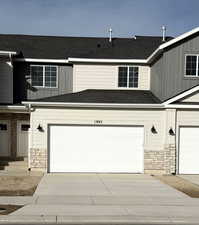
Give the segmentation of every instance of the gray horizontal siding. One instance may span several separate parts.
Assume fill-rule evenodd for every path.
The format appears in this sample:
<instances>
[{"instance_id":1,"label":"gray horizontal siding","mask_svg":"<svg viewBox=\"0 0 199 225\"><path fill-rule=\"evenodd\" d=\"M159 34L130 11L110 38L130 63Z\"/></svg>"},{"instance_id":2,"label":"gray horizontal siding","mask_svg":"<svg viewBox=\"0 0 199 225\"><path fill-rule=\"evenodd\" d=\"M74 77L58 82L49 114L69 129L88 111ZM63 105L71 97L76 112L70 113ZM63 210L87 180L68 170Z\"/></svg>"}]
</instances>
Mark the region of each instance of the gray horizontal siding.
<instances>
[{"instance_id":1,"label":"gray horizontal siding","mask_svg":"<svg viewBox=\"0 0 199 225\"><path fill-rule=\"evenodd\" d=\"M14 76L15 77L14 82L15 101L18 102L23 100L32 99L37 99L42 98L59 95L69 93L73 92L72 91L73 83L72 85L73 79L73 67L70 65L58 65L58 87L56 88L39 88L31 86L30 69L30 63L21 63L17 62L19 63L15 63Z\"/></svg>"},{"instance_id":2,"label":"gray horizontal siding","mask_svg":"<svg viewBox=\"0 0 199 225\"><path fill-rule=\"evenodd\" d=\"M195 53L199 55L199 36L196 35L184 41L175 46L170 49L167 49L159 60L152 65L151 70L151 89L156 96L163 100L164 100L176 95L179 93L199 84L199 78L190 78L184 77L185 59L185 55L190 53L191 54Z\"/></svg>"}]
</instances>

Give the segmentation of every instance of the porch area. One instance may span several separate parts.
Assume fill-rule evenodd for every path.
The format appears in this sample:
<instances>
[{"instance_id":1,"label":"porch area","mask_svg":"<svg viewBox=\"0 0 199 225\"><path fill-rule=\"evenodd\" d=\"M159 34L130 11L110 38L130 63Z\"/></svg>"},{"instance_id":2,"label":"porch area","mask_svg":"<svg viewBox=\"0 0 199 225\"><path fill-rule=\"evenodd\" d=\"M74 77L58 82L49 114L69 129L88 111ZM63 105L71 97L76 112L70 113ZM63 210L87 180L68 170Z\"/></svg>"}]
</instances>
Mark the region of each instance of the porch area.
<instances>
[{"instance_id":1,"label":"porch area","mask_svg":"<svg viewBox=\"0 0 199 225\"><path fill-rule=\"evenodd\" d=\"M5 171L28 170L28 134L30 126L30 115L27 113L12 113L0 112L0 171Z\"/></svg>"}]
</instances>

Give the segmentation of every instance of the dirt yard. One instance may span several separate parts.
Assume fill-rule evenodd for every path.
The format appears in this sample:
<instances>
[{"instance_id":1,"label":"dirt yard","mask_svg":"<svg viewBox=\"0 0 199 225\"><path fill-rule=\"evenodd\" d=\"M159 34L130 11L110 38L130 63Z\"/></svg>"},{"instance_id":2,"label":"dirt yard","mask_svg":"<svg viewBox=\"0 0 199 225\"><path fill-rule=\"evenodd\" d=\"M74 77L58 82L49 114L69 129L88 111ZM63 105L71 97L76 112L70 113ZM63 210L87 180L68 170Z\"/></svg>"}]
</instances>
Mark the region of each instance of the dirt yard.
<instances>
[{"instance_id":1,"label":"dirt yard","mask_svg":"<svg viewBox=\"0 0 199 225\"><path fill-rule=\"evenodd\" d=\"M199 186L190 182L189 181L184 179L177 176L169 175L164 175L160 176L156 175L158 176L153 176L158 179L164 183L171 186L179 191L180 191L193 198L199 198Z\"/></svg>"},{"instance_id":2,"label":"dirt yard","mask_svg":"<svg viewBox=\"0 0 199 225\"><path fill-rule=\"evenodd\" d=\"M0 196L32 196L38 184L41 179L41 176L0 176Z\"/></svg>"}]
</instances>

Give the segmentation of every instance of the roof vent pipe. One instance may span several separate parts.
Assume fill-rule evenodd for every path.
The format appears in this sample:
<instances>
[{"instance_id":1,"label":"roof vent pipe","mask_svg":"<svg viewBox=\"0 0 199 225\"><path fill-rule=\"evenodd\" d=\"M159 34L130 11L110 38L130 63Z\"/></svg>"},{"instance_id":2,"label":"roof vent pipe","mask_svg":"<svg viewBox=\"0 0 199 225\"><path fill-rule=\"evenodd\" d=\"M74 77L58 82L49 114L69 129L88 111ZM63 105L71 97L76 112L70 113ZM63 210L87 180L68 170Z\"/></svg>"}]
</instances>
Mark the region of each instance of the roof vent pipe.
<instances>
[{"instance_id":1,"label":"roof vent pipe","mask_svg":"<svg viewBox=\"0 0 199 225\"><path fill-rule=\"evenodd\" d=\"M162 41L165 42L166 30L166 26L162 26Z\"/></svg>"},{"instance_id":2,"label":"roof vent pipe","mask_svg":"<svg viewBox=\"0 0 199 225\"><path fill-rule=\"evenodd\" d=\"M112 40L112 28L110 28L109 31L109 41L111 44Z\"/></svg>"}]
</instances>

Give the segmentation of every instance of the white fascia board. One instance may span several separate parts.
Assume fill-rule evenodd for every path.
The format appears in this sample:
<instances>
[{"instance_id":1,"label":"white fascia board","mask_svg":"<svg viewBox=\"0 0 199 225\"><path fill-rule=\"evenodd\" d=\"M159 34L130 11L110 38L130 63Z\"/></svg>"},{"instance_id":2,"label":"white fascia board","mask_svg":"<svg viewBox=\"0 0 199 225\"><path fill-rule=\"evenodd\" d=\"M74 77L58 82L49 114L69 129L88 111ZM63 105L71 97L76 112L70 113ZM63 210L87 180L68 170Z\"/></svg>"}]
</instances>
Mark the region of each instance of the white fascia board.
<instances>
[{"instance_id":1,"label":"white fascia board","mask_svg":"<svg viewBox=\"0 0 199 225\"><path fill-rule=\"evenodd\" d=\"M43 63L41 62L54 63L68 63L68 60L66 59L42 59L28 58L17 58L19 59L14 59L14 61L23 62L39 62Z\"/></svg>"},{"instance_id":2,"label":"white fascia board","mask_svg":"<svg viewBox=\"0 0 199 225\"><path fill-rule=\"evenodd\" d=\"M199 32L199 27L196 28L179 36L167 42L160 45L147 59L147 63L151 63L154 58L159 54L164 51L163 50L163 49L172 45L173 44L174 44L190 36L195 33Z\"/></svg>"},{"instance_id":3,"label":"white fascia board","mask_svg":"<svg viewBox=\"0 0 199 225\"><path fill-rule=\"evenodd\" d=\"M147 63L147 60L145 59L102 59L86 58L73 58L69 57L68 60L68 61L72 63L73 62L80 62L89 63L87 62L92 63L143 63L143 64Z\"/></svg>"},{"instance_id":4,"label":"white fascia board","mask_svg":"<svg viewBox=\"0 0 199 225\"><path fill-rule=\"evenodd\" d=\"M187 91L183 92L183 93L176 96L162 103L165 105L167 105L174 102L187 96L199 90L199 85Z\"/></svg>"},{"instance_id":5,"label":"white fascia board","mask_svg":"<svg viewBox=\"0 0 199 225\"><path fill-rule=\"evenodd\" d=\"M30 108L31 107L37 106L38 107L57 107L76 108L107 108L114 109L118 108L127 109L199 109L199 105L189 105L181 104L171 105L157 104L114 104L96 103L69 103L51 102L22 102L22 104L26 105Z\"/></svg>"},{"instance_id":6,"label":"white fascia board","mask_svg":"<svg viewBox=\"0 0 199 225\"><path fill-rule=\"evenodd\" d=\"M18 52L8 51L0 51L0 55L16 55L17 53Z\"/></svg>"},{"instance_id":7,"label":"white fascia board","mask_svg":"<svg viewBox=\"0 0 199 225\"><path fill-rule=\"evenodd\" d=\"M0 110L18 110L22 111L20 110L24 111L28 111L27 107L24 105L17 106L15 105L16 106L10 105L1 105L0 108Z\"/></svg>"},{"instance_id":8,"label":"white fascia board","mask_svg":"<svg viewBox=\"0 0 199 225\"><path fill-rule=\"evenodd\" d=\"M158 48L163 49L171 45L176 43L177 42L182 40L198 32L199 32L199 27L193 29L192 30L181 35L159 46L161 47Z\"/></svg>"},{"instance_id":9,"label":"white fascia board","mask_svg":"<svg viewBox=\"0 0 199 225\"><path fill-rule=\"evenodd\" d=\"M172 105L173 104L165 106L165 108L174 109L199 109L199 105L193 105L189 104L191 105L179 104L174 104Z\"/></svg>"},{"instance_id":10,"label":"white fascia board","mask_svg":"<svg viewBox=\"0 0 199 225\"><path fill-rule=\"evenodd\" d=\"M147 59L147 63L151 63L154 58L163 51L164 50L162 50L158 47Z\"/></svg>"},{"instance_id":11,"label":"white fascia board","mask_svg":"<svg viewBox=\"0 0 199 225\"><path fill-rule=\"evenodd\" d=\"M46 106L57 107L55 106L62 107L69 107L92 108L92 107L97 108L164 108L164 105L160 104L118 104L100 103L70 103L52 102L22 102L22 104L30 106Z\"/></svg>"}]
</instances>

